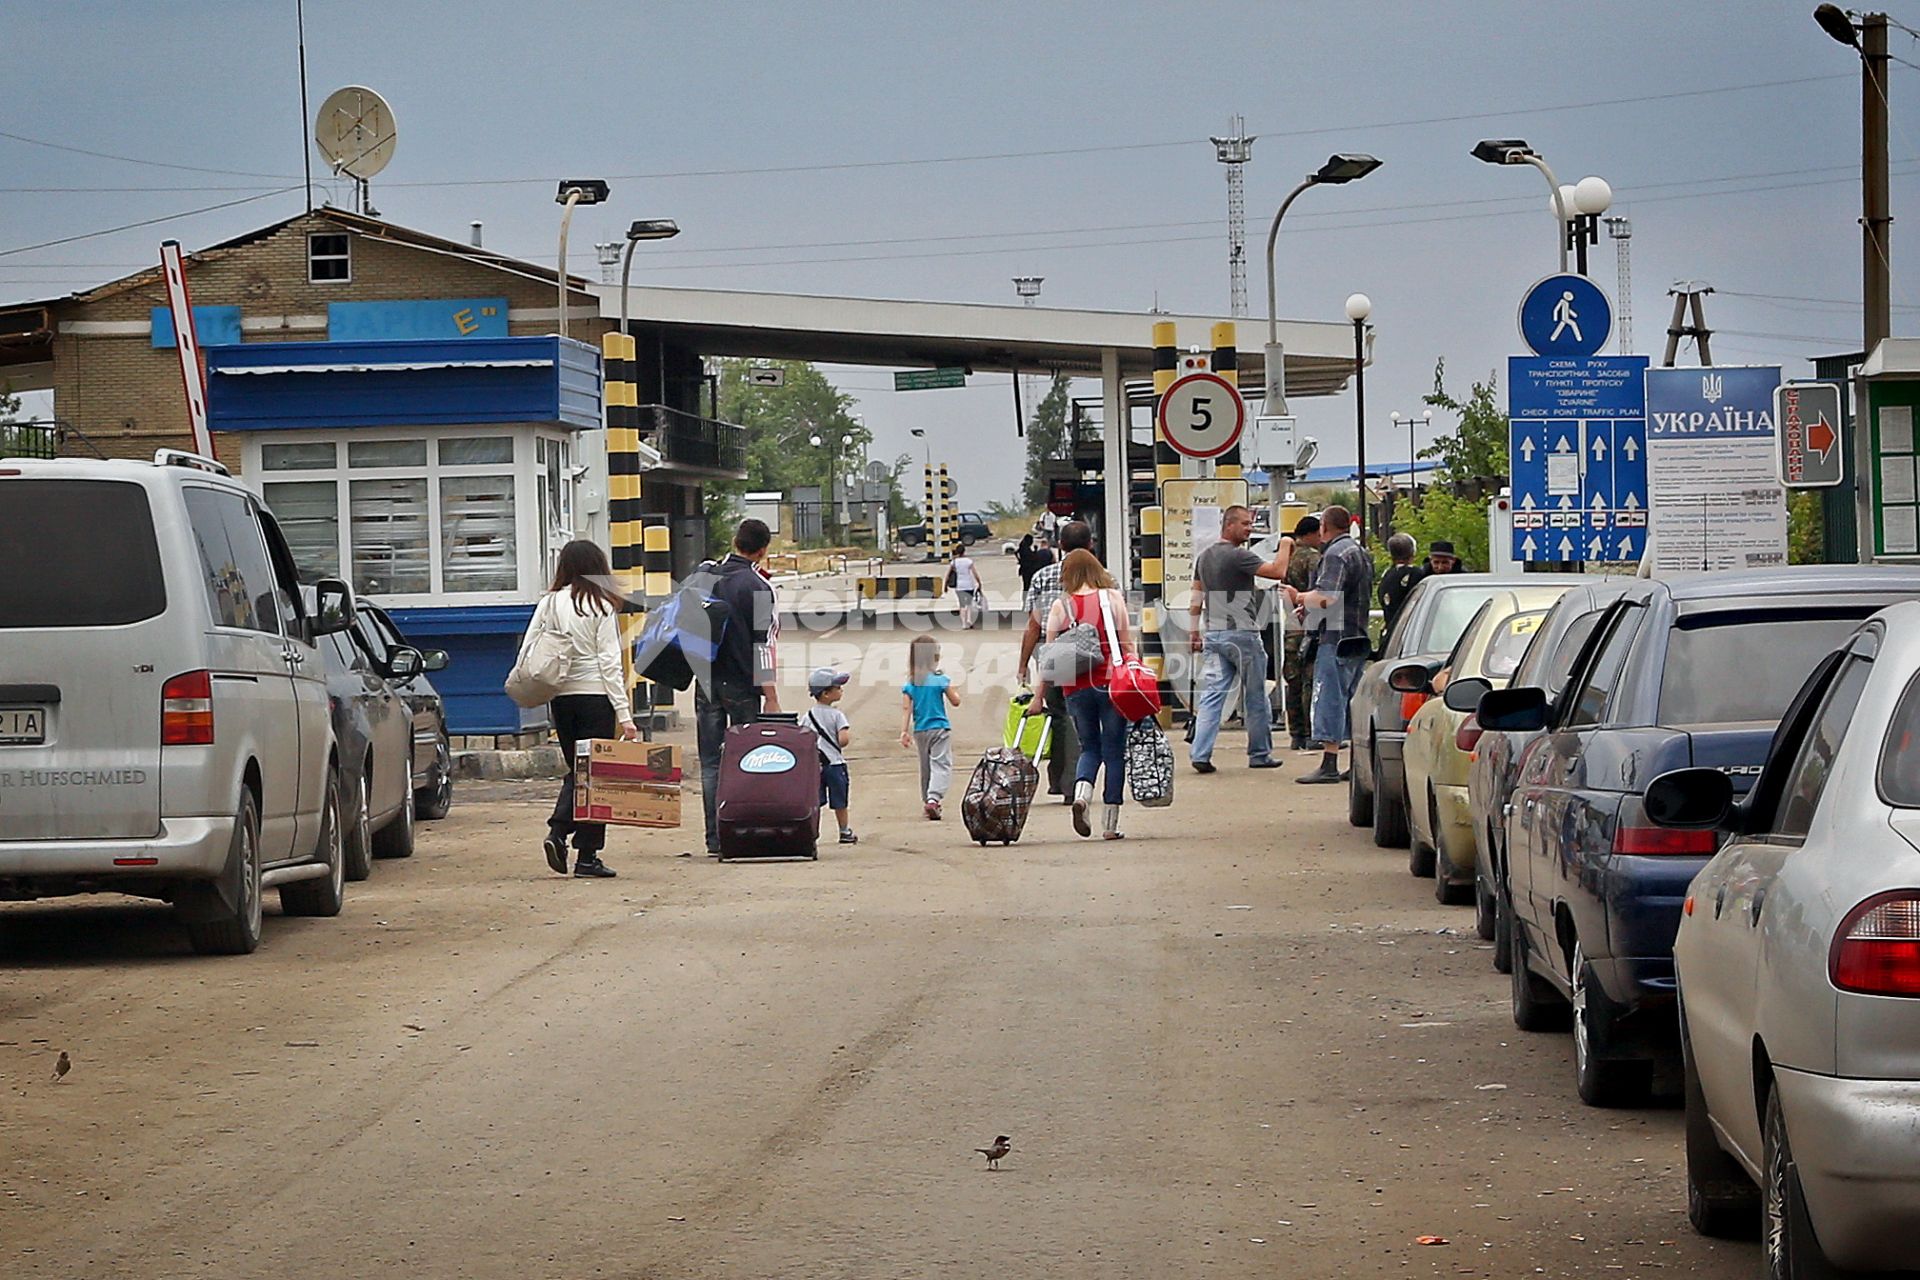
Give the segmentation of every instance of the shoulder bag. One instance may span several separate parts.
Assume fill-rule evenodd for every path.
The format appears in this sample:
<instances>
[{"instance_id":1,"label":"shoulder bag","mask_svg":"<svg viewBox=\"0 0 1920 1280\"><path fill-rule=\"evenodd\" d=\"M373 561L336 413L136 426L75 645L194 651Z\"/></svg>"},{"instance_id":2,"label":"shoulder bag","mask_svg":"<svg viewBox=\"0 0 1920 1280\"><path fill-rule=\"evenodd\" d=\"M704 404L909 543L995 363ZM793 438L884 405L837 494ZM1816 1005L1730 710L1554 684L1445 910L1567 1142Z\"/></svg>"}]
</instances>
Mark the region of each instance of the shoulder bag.
<instances>
[{"instance_id":1,"label":"shoulder bag","mask_svg":"<svg viewBox=\"0 0 1920 1280\"><path fill-rule=\"evenodd\" d=\"M505 680L504 691L518 705L524 708L536 707L552 701L564 683L571 664L572 653L569 637L552 621L553 605L556 593L549 593L532 615L516 660Z\"/></svg>"},{"instance_id":2,"label":"shoulder bag","mask_svg":"<svg viewBox=\"0 0 1920 1280\"><path fill-rule=\"evenodd\" d=\"M1064 687L1078 682L1093 672L1105 658L1098 629L1088 623L1076 622L1062 630L1055 639L1041 646L1034 655L1039 680L1049 685ZM1062 594L1058 601L1072 619L1071 596Z\"/></svg>"},{"instance_id":3,"label":"shoulder bag","mask_svg":"<svg viewBox=\"0 0 1920 1280\"><path fill-rule=\"evenodd\" d=\"M1107 592L1103 590L1098 595L1110 647L1107 675L1109 697L1126 722L1133 723L1156 716L1162 706L1157 677L1138 657L1123 657L1118 642L1118 633Z\"/></svg>"}]
</instances>

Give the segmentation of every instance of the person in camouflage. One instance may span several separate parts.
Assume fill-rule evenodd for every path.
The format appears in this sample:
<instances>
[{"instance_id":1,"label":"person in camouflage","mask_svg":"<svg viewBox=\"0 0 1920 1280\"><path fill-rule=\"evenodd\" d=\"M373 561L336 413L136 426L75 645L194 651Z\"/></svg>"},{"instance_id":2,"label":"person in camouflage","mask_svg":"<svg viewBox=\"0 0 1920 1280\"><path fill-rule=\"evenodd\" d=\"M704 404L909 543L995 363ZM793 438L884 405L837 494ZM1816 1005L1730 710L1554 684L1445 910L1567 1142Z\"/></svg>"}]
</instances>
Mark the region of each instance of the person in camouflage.
<instances>
[{"instance_id":1,"label":"person in camouflage","mask_svg":"<svg viewBox=\"0 0 1920 1280\"><path fill-rule=\"evenodd\" d=\"M1302 662L1306 635L1299 626L1288 626L1285 633L1282 670L1285 689L1285 719L1293 751L1310 750L1309 711L1312 699L1312 670ZM1318 516L1308 515L1300 519L1293 532L1295 550L1285 581L1297 590L1306 591L1311 587L1320 559L1319 549L1323 537Z\"/></svg>"}]
</instances>

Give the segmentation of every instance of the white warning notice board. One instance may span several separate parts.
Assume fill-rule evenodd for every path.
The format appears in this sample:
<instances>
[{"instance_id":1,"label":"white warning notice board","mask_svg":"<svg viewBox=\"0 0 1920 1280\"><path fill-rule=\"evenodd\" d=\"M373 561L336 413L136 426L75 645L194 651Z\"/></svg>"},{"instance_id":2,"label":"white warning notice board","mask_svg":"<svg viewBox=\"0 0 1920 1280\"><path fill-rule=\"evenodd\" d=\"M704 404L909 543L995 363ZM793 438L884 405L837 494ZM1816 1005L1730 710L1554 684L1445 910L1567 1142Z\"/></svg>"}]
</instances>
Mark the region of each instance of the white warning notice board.
<instances>
[{"instance_id":1,"label":"white warning notice board","mask_svg":"<svg viewBox=\"0 0 1920 1280\"><path fill-rule=\"evenodd\" d=\"M1788 521L1785 490L1778 473L1774 393L1781 379L1779 367L1650 368L1646 374L1648 471L1654 573L1768 567L1788 563Z\"/></svg>"},{"instance_id":2,"label":"white warning notice board","mask_svg":"<svg viewBox=\"0 0 1920 1280\"><path fill-rule=\"evenodd\" d=\"M1222 512L1229 506L1248 504L1249 496L1248 483L1243 479L1185 479L1165 481L1161 486L1164 571L1164 598L1168 609L1182 613L1188 608L1196 558L1220 537Z\"/></svg>"}]
</instances>

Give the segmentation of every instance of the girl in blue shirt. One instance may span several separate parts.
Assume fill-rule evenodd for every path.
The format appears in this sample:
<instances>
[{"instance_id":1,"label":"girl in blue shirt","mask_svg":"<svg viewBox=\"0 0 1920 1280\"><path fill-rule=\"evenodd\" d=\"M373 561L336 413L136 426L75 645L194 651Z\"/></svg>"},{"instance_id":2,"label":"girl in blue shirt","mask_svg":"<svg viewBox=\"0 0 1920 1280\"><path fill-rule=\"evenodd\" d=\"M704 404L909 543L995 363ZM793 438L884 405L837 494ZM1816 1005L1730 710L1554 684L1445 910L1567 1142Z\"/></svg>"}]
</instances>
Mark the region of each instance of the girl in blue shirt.
<instances>
[{"instance_id":1,"label":"girl in blue shirt","mask_svg":"<svg viewBox=\"0 0 1920 1280\"><path fill-rule=\"evenodd\" d=\"M923 634L912 641L909 652L909 682L902 687L903 726L900 738L902 747L917 748L925 815L928 820L940 821L943 800L952 780L951 725L947 708L960 706L960 697L947 676L938 671L939 643L933 636Z\"/></svg>"}]
</instances>

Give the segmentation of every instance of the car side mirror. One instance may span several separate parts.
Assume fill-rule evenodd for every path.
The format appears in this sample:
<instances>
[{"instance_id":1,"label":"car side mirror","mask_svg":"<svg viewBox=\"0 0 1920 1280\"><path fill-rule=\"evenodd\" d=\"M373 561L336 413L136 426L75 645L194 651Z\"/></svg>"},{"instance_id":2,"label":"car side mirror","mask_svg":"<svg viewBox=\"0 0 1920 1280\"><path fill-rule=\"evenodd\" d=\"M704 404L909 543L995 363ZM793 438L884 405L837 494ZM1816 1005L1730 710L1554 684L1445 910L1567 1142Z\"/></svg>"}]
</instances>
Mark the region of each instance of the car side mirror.
<instances>
[{"instance_id":1,"label":"car side mirror","mask_svg":"<svg viewBox=\"0 0 1920 1280\"><path fill-rule=\"evenodd\" d=\"M1729 830L1737 809L1732 779L1725 773L1714 768L1689 768L1663 773L1649 784L1643 802L1648 819L1658 826L1682 830Z\"/></svg>"},{"instance_id":2,"label":"car side mirror","mask_svg":"<svg viewBox=\"0 0 1920 1280\"><path fill-rule=\"evenodd\" d=\"M410 680L421 673L425 666L423 654L417 649L407 646L397 647L389 656L386 673L389 679L400 682Z\"/></svg>"},{"instance_id":3,"label":"car side mirror","mask_svg":"<svg viewBox=\"0 0 1920 1280\"><path fill-rule=\"evenodd\" d=\"M1533 687L1523 687L1489 691L1481 698L1477 708L1477 715L1483 730L1495 732L1536 732L1546 728L1549 704L1545 690Z\"/></svg>"},{"instance_id":4,"label":"car side mirror","mask_svg":"<svg viewBox=\"0 0 1920 1280\"><path fill-rule=\"evenodd\" d=\"M338 579L322 578L313 583L313 612L309 621L310 635L316 637L347 631L351 626L356 613L351 589L345 582Z\"/></svg>"},{"instance_id":5,"label":"car side mirror","mask_svg":"<svg viewBox=\"0 0 1920 1280\"><path fill-rule=\"evenodd\" d=\"M1430 694L1432 690L1432 680L1437 668L1424 662L1415 661L1400 664L1390 669L1387 675L1387 685L1395 692L1406 694Z\"/></svg>"},{"instance_id":6,"label":"car side mirror","mask_svg":"<svg viewBox=\"0 0 1920 1280\"><path fill-rule=\"evenodd\" d=\"M449 664L449 654L443 649L431 649L422 651L423 663L423 670L427 672L435 672L445 669Z\"/></svg>"},{"instance_id":7,"label":"car side mirror","mask_svg":"<svg viewBox=\"0 0 1920 1280\"><path fill-rule=\"evenodd\" d=\"M1478 711L1483 697L1493 689L1490 681L1479 677L1465 677L1449 682L1443 694L1443 701L1446 707L1457 712L1473 713Z\"/></svg>"}]
</instances>

